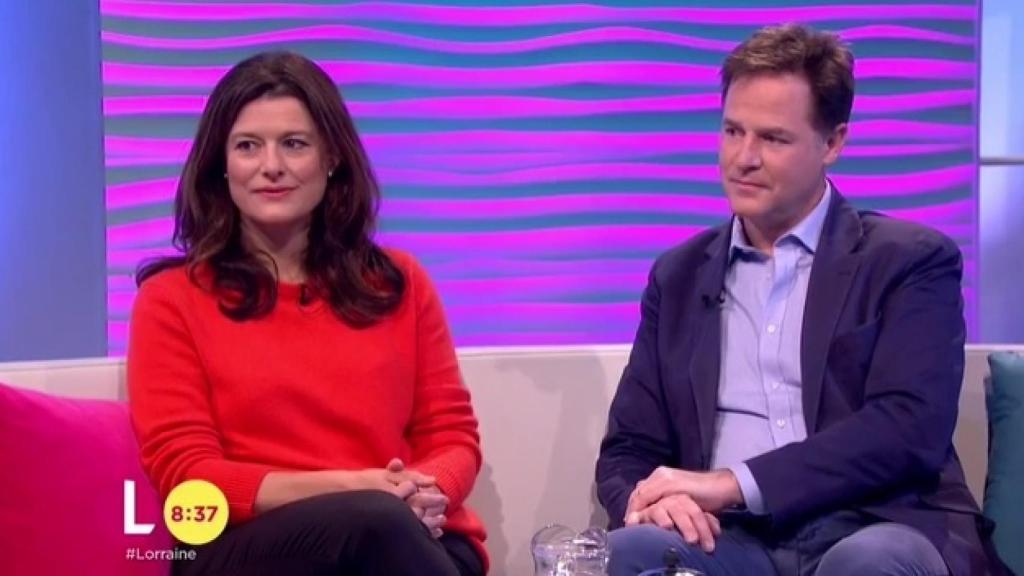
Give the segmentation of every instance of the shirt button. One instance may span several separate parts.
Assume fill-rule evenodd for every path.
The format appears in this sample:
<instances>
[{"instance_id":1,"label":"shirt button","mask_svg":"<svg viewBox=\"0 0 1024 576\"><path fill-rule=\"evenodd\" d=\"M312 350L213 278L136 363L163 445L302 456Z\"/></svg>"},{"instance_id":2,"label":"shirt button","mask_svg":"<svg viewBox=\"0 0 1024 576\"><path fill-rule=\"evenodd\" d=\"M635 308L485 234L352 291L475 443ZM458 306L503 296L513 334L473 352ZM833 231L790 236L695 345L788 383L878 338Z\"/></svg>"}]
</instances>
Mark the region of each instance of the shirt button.
<instances>
[{"instance_id":1,"label":"shirt button","mask_svg":"<svg viewBox=\"0 0 1024 576\"><path fill-rule=\"evenodd\" d=\"M776 332L777 328L775 324L769 324L767 327L767 331L769 334L773 334Z\"/></svg>"},{"instance_id":2,"label":"shirt button","mask_svg":"<svg viewBox=\"0 0 1024 576\"><path fill-rule=\"evenodd\" d=\"M780 428L784 428L785 427L786 421L783 419L777 419L776 421L776 425Z\"/></svg>"},{"instance_id":3,"label":"shirt button","mask_svg":"<svg viewBox=\"0 0 1024 576\"><path fill-rule=\"evenodd\" d=\"M777 382L773 382L771 386L771 387L773 390L777 390L779 388L780 384Z\"/></svg>"}]
</instances>

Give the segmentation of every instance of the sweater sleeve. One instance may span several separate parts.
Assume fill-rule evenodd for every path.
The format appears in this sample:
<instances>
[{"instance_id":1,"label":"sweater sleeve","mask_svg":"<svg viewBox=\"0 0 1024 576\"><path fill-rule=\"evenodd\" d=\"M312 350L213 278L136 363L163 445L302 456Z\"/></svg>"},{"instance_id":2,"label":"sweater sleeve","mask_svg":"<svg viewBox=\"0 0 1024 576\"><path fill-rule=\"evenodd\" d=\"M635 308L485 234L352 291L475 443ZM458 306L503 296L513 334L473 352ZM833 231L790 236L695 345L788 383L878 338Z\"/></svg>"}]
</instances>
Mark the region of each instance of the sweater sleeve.
<instances>
[{"instance_id":1,"label":"sweater sleeve","mask_svg":"<svg viewBox=\"0 0 1024 576\"><path fill-rule=\"evenodd\" d=\"M229 522L236 523L251 518L256 494L265 475L274 468L262 465L228 460L224 456L220 436L211 412L209 384L180 300L180 291L158 283L162 279L158 276L147 280L140 289L133 308L127 357L127 382L131 415L139 445L142 464L147 474L163 497L184 480L201 479L213 483L223 491L229 504Z\"/></svg>"},{"instance_id":2,"label":"sweater sleeve","mask_svg":"<svg viewBox=\"0 0 1024 576\"><path fill-rule=\"evenodd\" d=\"M440 488L449 497L451 510L460 507L472 489L482 461L477 421L471 404L470 395L462 381L454 346L439 297L425 270L409 257L411 264L407 267L410 287L415 308L417 337L415 398L409 437L412 450L412 467L422 472L436 477Z\"/></svg>"}]
</instances>

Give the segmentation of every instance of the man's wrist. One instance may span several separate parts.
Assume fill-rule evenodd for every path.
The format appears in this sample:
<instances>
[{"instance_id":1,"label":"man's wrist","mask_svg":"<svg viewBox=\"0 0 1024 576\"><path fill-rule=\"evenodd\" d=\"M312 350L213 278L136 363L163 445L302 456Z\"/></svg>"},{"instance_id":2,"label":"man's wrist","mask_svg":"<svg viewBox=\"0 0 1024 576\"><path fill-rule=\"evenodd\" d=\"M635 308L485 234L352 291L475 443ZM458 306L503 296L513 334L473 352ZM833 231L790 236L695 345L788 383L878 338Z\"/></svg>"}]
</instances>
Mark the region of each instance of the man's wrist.
<instances>
[{"instance_id":1,"label":"man's wrist","mask_svg":"<svg viewBox=\"0 0 1024 576\"><path fill-rule=\"evenodd\" d=\"M733 475L735 480L738 484L742 502L741 503L742 508L756 515L762 515L767 513L759 486L746 463L740 463L729 467L729 469Z\"/></svg>"},{"instance_id":2,"label":"man's wrist","mask_svg":"<svg viewBox=\"0 0 1024 576\"><path fill-rule=\"evenodd\" d=\"M717 472L721 478L723 499L723 508L743 507L745 502L739 481L732 469L725 468Z\"/></svg>"}]
</instances>

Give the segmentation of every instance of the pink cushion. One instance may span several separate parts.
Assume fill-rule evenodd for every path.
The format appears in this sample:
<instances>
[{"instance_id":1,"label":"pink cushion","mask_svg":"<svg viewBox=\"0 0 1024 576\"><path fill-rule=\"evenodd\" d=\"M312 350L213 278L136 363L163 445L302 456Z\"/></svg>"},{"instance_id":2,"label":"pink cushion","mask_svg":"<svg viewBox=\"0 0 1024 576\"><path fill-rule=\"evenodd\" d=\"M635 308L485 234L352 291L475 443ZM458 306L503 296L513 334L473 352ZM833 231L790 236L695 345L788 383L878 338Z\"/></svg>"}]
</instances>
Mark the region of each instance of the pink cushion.
<instances>
[{"instance_id":1,"label":"pink cushion","mask_svg":"<svg viewBox=\"0 0 1024 576\"><path fill-rule=\"evenodd\" d=\"M0 573L7 576L89 574L137 576L166 576L170 569L170 561L126 560L127 549L136 548L141 552L173 549L172 541L162 521L162 501L145 476L138 460L138 449L126 405L119 402L62 398L0 385ZM138 522L157 525L150 535L124 535L124 480L136 481L136 518Z\"/></svg>"}]
</instances>

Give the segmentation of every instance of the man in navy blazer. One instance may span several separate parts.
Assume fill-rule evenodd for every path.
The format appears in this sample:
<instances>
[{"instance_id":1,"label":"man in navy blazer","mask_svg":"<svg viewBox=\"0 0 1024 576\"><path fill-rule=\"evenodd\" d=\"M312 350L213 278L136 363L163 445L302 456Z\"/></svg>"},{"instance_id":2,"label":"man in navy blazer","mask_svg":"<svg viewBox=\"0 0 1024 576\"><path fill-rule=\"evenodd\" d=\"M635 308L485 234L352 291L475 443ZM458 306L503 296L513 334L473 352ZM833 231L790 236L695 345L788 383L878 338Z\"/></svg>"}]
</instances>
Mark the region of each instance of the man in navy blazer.
<instances>
[{"instance_id":1,"label":"man in navy blazer","mask_svg":"<svg viewBox=\"0 0 1024 576\"><path fill-rule=\"evenodd\" d=\"M845 144L854 91L852 54L835 36L789 25L762 30L731 52L722 68L723 108L720 160L723 185L734 215L730 222L702 233L661 256L654 265L642 301L642 319L613 403L597 466L598 496L612 519L610 576L632 575L662 565L665 551L675 547L683 564L709 576L759 574L835 576L877 574L971 575L1002 572L983 544L986 526L970 493L952 443L964 365L960 251L942 234L918 225L855 210L824 175Z\"/></svg>"}]
</instances>

